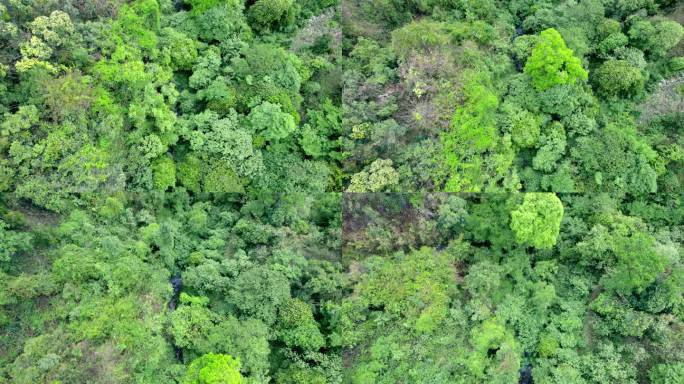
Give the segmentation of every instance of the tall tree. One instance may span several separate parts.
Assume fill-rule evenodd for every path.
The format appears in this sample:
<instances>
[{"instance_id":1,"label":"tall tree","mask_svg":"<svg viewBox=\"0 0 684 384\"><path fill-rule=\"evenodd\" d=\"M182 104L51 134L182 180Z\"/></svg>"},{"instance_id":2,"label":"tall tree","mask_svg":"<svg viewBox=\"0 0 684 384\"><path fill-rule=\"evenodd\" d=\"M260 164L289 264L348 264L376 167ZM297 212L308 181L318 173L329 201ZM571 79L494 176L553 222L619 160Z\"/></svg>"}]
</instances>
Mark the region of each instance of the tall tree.
<instances>
[{"instance_id":1,"label":"tall tree","mask_svg":"<svg viewBox=\"0 0 684 384\"><path fill-rule=\"evenodd\" d=\"M523 202L515 210L511 212L511 228L514 232L516 236L516 241L520 244L530 245L539 249L547 249L553 247L557 241L560 229L560 225L564 210L560 200L554 193L526 193L523 198Z\"/></svg>"},{"instance_id":2,"label":"tall tree","mask_svg":"<svg viewBox=\"0 0 684 384\"><path fill-rule=\"evenodd\" d=\"M524 72L530 76L534 87L538 90L544 90L560 84L573 84L579 80L587 80L588 76L587 72L583 68L580 59L573 55L573 51L566 46L565 42L558 31L552 28L541 31L541 33L524 68Z\"/></svg>"}]
</instances>

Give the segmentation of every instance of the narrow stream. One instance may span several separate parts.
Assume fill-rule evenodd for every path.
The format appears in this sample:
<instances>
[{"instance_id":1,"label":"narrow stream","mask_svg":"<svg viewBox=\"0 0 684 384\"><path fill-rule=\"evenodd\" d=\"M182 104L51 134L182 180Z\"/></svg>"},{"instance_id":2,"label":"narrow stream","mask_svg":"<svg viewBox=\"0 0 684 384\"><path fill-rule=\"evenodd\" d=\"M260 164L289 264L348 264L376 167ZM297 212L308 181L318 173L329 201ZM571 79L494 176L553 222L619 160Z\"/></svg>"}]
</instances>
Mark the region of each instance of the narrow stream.
<instances>
[{"instance_id":1,"label":"narrow stream","mask_svg":"<svg viewBox=\"0 0 684 384\"><path fill-rule=\"evenodd\" d=\"M519 384L533 384L532 370L532 366L528 363L527 363L520 369L520 373Z\"/></svg>"},{"instance_id":2,"label":"narrow stream","mask_svg":"<svg viewBox=\"0 0 684 384\"><path fill-rule=\"evenodd\" d=\"M178 303L181 287L182 289L182 278L179 276L174 276L170 279L170 283L172 286L173 290L173 294L172 298L168 304L169 309L174 310L176 309Z\"/></svg>"},{"instance_id":3,"label":"narrow stream","mask_svg":"<svg viewBox=\"0 0 684 384\"><path fill-rule=\"evenodd\" d=\"M170 280L170 284L172 285L173 291L173 295L171 299L168 304L169 311L174 311L177 307L179 299L180 291L182 287L182 277L178 276L173 276ZM174 344L174 350L177 361L183 362L183 353L182 349Z\"/></svg>"},{"instance_id":4,"label":"narrow stream","mask_svg":"<svg viewBox=\"0 0 684 384\"><path fill-rule=\"evenodd\" d=\"M514 54L513 53L512 57L515 63L516 69L518 72L522 72L523 68L523 65L520 59ZM515 27L515 34L512 40L516 40L515 39L523 34L522 21L521 24Z\"/></svg>"}]
</instances>

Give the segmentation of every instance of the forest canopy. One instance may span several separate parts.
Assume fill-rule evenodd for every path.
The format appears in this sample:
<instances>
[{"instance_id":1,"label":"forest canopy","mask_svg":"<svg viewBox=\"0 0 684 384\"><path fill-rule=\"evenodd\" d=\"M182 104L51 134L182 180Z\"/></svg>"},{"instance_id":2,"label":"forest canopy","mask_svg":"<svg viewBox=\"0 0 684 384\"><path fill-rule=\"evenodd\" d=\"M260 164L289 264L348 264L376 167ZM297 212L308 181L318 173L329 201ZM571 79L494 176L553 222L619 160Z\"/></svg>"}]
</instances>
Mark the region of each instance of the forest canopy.
<instances>
[{"instance_id":1,"label":"forest canopy","mask_svg":"<svg viewBox=\"0 0 684 384\"><path fill-rule=\"evenodd\" d=\"M501 194L428 194L346 194L343 199L342 262L349 266L355 293L342 299L340 324L347 352L346 376L351 383L639 383L679 383L684 380L681 349L684 302L684 272L681 255L682 209L677 198L648 202L620 203L607 195ZM653 213L663 208L669 211L665 222Z\"/></svg>"},{"instance_id":2,"label":"forest canopy","mask_svg":"<svg viewBox=\"0 0 684 384\"><path fill-rule=\"evenodd\" d=\"M12 193L53 211L67 211L82 193L167 191L180 188L195 192L243 192L248 190L315 193L341 189L339 58L340 43L337 12L331 3L262 0L250 5L237 1L204 1L138 0L130 2L115 1L33 2L11 1L0 6L0 116L0 191Z\"/></svg>"},{"instance_id":3,"label":"forest canopy","mask_svg":"<svg viewBox=\"0 0 684 384\"><path fill-rule=\"evenodd\" d=\"M6 196L2 201L0 239L5 246L0 254L0 382L15 383L91 382L98 383L465 383L679 383L682 379L684 328L684 267L681 242L684 217L680 194L636 201L619 201L606 194L394 194L378 193L261 195L253 198L243 194L192 194L185 192L120 195L94 200L88 208L60 215L35 207L24 199Z\"/></svg>"},{"instance_id":4,"label":"forest canopy","mask_svg":"<svg viewBox=\"0 0 684 384\"><path fill-rule=\"evenodd\" d=\"M619 196L678 191L682 185L682 74L684 59L684 4L671 1L562 1L506 1L488 0L463 2L435 1L407 2L350 0L341 3L343 37L343 126L351 145L343 165L350 178L344 189L351 192L408 192L431 191L460 192L607 192Z\"/></svg>"},{"instance_id":5,"label":"forest canopy","mask_svg":"<svg viewBox=\"0 0 684 384\"><path fill-rule=\"evenodd\" d=\"M0 0L0 384L684 384L684 1L669 0Z\"/></svg>"}]
</instances>

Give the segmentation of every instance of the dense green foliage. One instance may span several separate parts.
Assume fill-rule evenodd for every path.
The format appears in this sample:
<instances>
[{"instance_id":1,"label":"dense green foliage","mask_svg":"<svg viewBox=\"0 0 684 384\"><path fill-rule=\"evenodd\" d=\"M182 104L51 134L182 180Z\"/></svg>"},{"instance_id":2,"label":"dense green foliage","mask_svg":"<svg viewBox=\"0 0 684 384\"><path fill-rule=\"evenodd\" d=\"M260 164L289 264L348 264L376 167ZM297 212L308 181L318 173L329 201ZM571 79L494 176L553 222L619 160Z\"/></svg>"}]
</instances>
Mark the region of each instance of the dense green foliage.
<instances>
[{"instance_id":1,"label":"dense green foliage","mask_svg":"<svg viewBox=\"0 0 684 384\"><path fill-rule=\"evenodd\" d=\"M235 194L190 197L185 191L164 194L120 195L91 201L90 206L59 217L14 199L6 200L0 212L0 238L4 246L0 258L0 371L1 383L264 383L269 382L306 383L309 376L323 382L340 382L342 363L331 325L330 305L346 294L348 283L339 260L340 203L339 194L270 196L254 199Z\"/></svg>"},{"instance_id":2,"label":"dense green foliage","mask_svg":"<svg viewBox=\"0 0 684 384\"><path fill-rule=\"evenodd\" d=\"M682 235L684 216L681 194L620 201L607 194L367 194L363 193L307 195L191 194L181 191L91 198L89 206L60 216L6 194L0 210L0 343L0 383L288 383L516 383L532 376L535 383L681 383L684 360L684 267Z\"/></svg>"},{"instance_id":3,"label":"dense green foliage","mask_svg":"<svg viewBox=\"0 0 684 384\"><path fill-rule=\"evenodd\" d=\"M555 195L546 193L526 193L523 198L523 203L515 210L511 212L511 228L516 236L516 241L520 244L527 244L539 249L552 248L556 243L561 221L563 214L563 207L561 202Z\"/></svg>"},{"instance_id":4,"label":"dense green foliage","mask_svg":"<svg viewBox=\"0 0 684 384\"><path fill-rule=\"evenodd\" d=\"M581 61L576 57L573 56L572 50L568 49L560 34L555 29L551 28L541 32L527 60L524 68L524 72L529 75L533 85L538 90L545 90L557 85L569 84L570 85L574 84L579 80L587 80L588 76L586 71L582 67Z\"/></svg>"},{"instance_id":5,"label":"dense green foliage","mask_svg":"<svg viewBox=\"0 0 684 384\"><path fill-rule=\"evenodd\" d=\"M673 0L0 0L0 384L684 384L684 1Z\"/></svg>"},{"instance_id":6,"label":"dense green foliage","mask_svg":"<svg viewBox=\"0 0 684 384\"><path fill-rule=\"evenodd\" d=\"M249 5L236 0L187 0L85 1L11 1L0 6L0 192L11 192L54 211L65 212L79 202L79 194L103 191L147 192L154 189L164 191L182 188L196 192L289 191L321 192L341 189L340 115L338 22L333 3L295 3L291 1L261 0Z\"/></svg>"},{"instance_id":7,"label":"dense green foliage","mask_svg":"<svg viewBox=\"0 0 684 384\"><path fill-rule=\"evenodd\" d=\"M231 356L211 353L203 356L195 360L190 364L183 380L183 384L242 384L244 381L239 371L240 366L239 361L234 359Z\"/></svg>"},{"instance_id":8,"label":"dense green foliage","mask_svg":"<svg viewBox=\"0 0 684 384\"><path fill-rule=\"evenodd\" d=\"M343 124L348 146L344 169L349 176L345 189L351 192L365 191L530 192L608 192L619 196L676 191L682 188L682 82L684 55L684 4L660 0L644 1L556 0L528 1L430 1L348 0L341 3L344 65ZM366 177L380 160L386 162L384 174L394 173L398 176L381 185Z\"/></svg>"},{"instance_id":9,"label":"dense green foliage","mask_svg":"<svg viewBox=\"0 0 684 384\"><path fill-rule=\"evenodd\" d=\"M684 269L681 238L684 215L680 195L622 203L607 196L535 194L487 194L465 195L441 194L382 194L344 195L343 262L349 266L355 294L343 299L338 311L341 341L347 350L346 378L349 383L571 383L579 384L640 383L680 383L684 381L682 345L684 341Z\"/></svg>"}]
</instances>

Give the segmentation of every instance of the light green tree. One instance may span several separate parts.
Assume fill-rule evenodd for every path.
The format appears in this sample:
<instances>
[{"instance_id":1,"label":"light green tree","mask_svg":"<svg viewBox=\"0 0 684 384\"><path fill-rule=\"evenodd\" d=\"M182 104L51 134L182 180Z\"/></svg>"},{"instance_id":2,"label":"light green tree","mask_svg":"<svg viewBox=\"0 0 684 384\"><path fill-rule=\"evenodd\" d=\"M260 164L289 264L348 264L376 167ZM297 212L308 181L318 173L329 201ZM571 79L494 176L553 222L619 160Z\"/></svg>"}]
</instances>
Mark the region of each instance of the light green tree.
<instances>
[{"instance_id":1,"label":"light green tree","mask_svg":"<svg viewBox=\"0 0 684 384\"><path fill-rule=\"evenodd\" d=\"M249 115L249 119L253 130L262 135L265 140L272 141L282 139L290 135L296 128L296 124L293 116L282 111L280 105L265 101L256 107L252 109Z\"/></svg>"},{"instance_id":2,"label":"light green tree","mask_svg":"<svg viewBox=\"0 0 684 384\"><path fill-rule=\"evenodd\" d=\"M665 364L657 364L650 370L649 374L650 382L654 384L680 384L684 382L684 363L678 362L673 363Z\"/></svg>"},{"instance_id":3,"label":"light green tree","mask_svg":"<svg viewBox=\"0 0 684 384\"><path fill-rule=\"evenodd\" d=\"M538 90L544 90L560 84L572 84L579 80L586 80L588 76L587 72L583 69L580 59L574 56L572 50L567 47L559 32L552 28L542 31L532 52L524 67L524 72L530 76L534 87Z\"/></svg>"},{"instance_id":4,"label":"light green tree","mask_svg":"<svg viewBox=\"0 0 684 384\"><path fill-rule=\"evenodd\" d=\"M392 166L393 164L391 159L378 159L365 169L358 173L353 175L349 186L346 192L377 192L382 191L398 183L399 179L399 174Z\"/></svg>"},{"instance_id":5,"label":"light green tree","mask_svg":"<svg viewBox=\"0 0 684 384\"><path fill-rule=\"evenodd\" d=\"M611 59L603 63L594 73L594 78L598 86L599 92L607 96L613 96L622 95L627 96L639 94L643 90L644 84L644 77L640 69L631 65L628 61Z\"/></svg>"},{"instance_id":6,"label":"light green tree","mask_svg":"<svg viewBox=\"0 0 684 384\"><path fill-rule=\"evenodd\" d=\"M655 238L648 234L641 232L637 232L629 236L619 236L614 238L612 246L617 259L617 263L611 273L606 276L605 283L606 287L629 293L633 290L641 292L654 282L657 277L664 272L666 265L666 260L662 254L657 251Z\"/></svg>"},{"instance_id":7,"label":"light green tree","mask_svg":"<svg viewBox=\"0 0 684 384\"><path fill-rule=\"evenodd\" d=\"M298 347L308 351L316 351L325 345L325 339L319 330L318 325L314 319L310 305L298 299L289 299L283 303L279 310L278 318L279 338L290 348Z\"/></svg>"},{"instance_id":8,"label":"light green tree","mask_svg":"<svg viewBox=\"0 0 684 384\"><path fill-rule=\"evenodd\" d=\"M186 372L182 382L184 384L240 384L244 383L244 379L240 373L240 360L229 355L208 353L193 361Z\"/></svg>"},{"instance_id":9,"label":"light green tree","mask_svg":"<svg viewBox=\"0 0 684 384\"><path fill-rule=\"evenodd\" d=\"M505 327L502 321L496 318L490 318L471 331L471 342L474 352L468 357L467 364L473 375L480 377L487 373L491 382L502 383L508 383L516 381L519 377L520 357L517 344L511 331ZM492 351L497 351L494 357L487 357ZM498 360L499 364L499 369L492 369ZM506 364L501 363L506 360Z\"/></svg>"},{"instance_id":10,"label":"light green tree","mask_svg":"<svg viewBox=\"0 0 684 384\"><path fill-rule=\"evenodd\" d=\"M164 155L154 161L152 167L154 184L155 188L163 191L175 185L176 179L176 168L173 160L169 155Z\"/></svg>"},{"instance_id":11,"label":"light green tree","mask_svg":"<svg viewBox=\"0 0 684 384\"><path fill-rule=\"evenodd\" d=\"M263 29L285 27L291 24L294 20L296 9L295 9L293 0L258 0L248 9L248 17L253 26L257 29Z\"/></svg>"},{"instance_id":12,"label":"light green tree","mask_svg":"<svg viewBox=\"0 0 684 384\"><path fill-rule=\"evenodd\" d=\"M524 195L522 204L518 206L518 208L511 212L511 228L515 234L516 240L519 244L527 244L539 249L544 249L553 247L556 243L560 229L560 224L564 211L563 206L559 198L554 193L528 193Z\"/></svg>"},{"instance_id":13,"label":"light green tree","mask_svg":"<svg viewBox=\"0 0 684 384\"><path fill-rule=\"evenodd\" d=\"M73 24L68 14L62 11L54 11L48 16L39 16L30 23L29 26L33 35L38 37L53 47L56 47L69 42L70 36L74 33L75 29Z\"/></svg>"},{"instance_id":14,"label":"light green tree","mask_svg":"<svg viewBox=\"0 0 684 384\"><path fill-rule=\"evenodd\" d=\"M541 130L541 126L540 117L512 103L507 102L502 105L501 109L504 115L502 121L502 125L510 131L513 142L521 148L527 148L534 147L538 142Z\"/></svg>"},{"instance_id":15,"label":"light green tree","mask_svg":"<svg viewBox=\"0 0 684 384\"><path fill-rule=\"evenodd\" d=\"M653 56L658 57L664 56L670 49L677 45L684 34L684 28L678 22L670 20L653 23L647 20L640 20L633 23L628 32L629 38L634 46L648 53Z\"/></svg>"}]
</instances>

